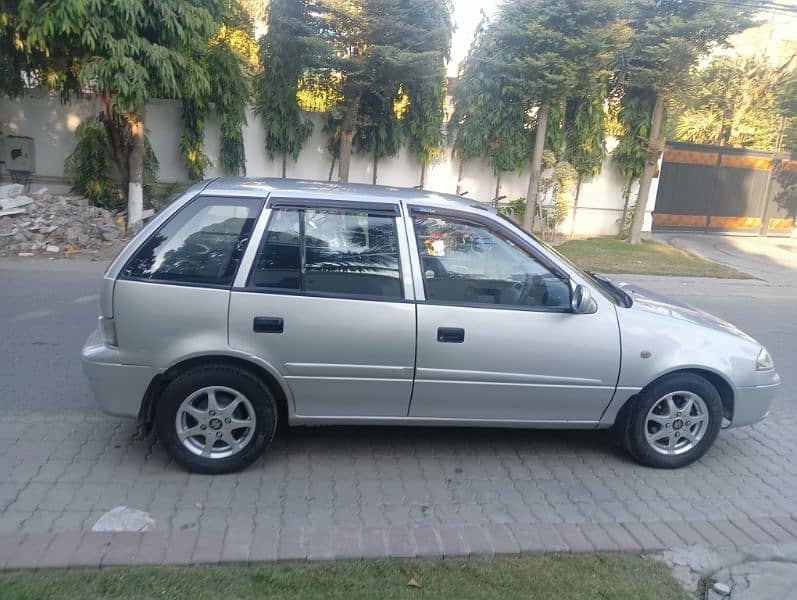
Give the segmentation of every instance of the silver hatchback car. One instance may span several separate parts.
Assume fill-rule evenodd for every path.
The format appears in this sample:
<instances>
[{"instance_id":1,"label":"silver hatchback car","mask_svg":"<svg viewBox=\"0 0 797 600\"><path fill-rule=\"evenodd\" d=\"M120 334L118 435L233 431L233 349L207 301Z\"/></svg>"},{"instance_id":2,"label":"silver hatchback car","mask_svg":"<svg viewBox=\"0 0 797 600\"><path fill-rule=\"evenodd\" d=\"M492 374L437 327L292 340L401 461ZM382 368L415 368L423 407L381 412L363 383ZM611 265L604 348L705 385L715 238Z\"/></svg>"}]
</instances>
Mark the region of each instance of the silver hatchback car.
<instances>
[{"instance_id":1,"label":"silver hatchback car","mask_svg":"<svg viewBox=\"0 0 797 600\"><path fill-rule=\"evenodd\" d=\"M173 461L196 473L225 473L244 467L265 452L281 419L292 425L363 424L386 425L438 425L594 429L611 427L636 461L655 467L681 467L699 459L713 443L723 423L739 427L764 418L780 381L767 350L732 325L700 311L585 272L484 205L454 196L410 189L285 180L224 178L198 184L157 215L122 251L104 274L99 324L82 349L83 367L99 402L107 413L138 418L147 428L153 425Z\"/></svg>"}]
</instances>

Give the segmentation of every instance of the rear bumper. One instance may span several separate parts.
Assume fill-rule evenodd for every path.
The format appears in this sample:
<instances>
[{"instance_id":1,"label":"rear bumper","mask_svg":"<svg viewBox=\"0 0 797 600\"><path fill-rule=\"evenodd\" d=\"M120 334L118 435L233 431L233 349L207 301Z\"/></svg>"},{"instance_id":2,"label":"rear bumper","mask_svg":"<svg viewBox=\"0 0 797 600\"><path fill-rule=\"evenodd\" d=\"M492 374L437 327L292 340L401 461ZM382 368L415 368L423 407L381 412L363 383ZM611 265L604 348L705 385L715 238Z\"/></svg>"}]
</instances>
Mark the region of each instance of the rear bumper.
<instances>
[{"instance_id":1,"label":"rear bumper","mask_svg":"<svg viewBox=\"0 0 797 600\"><path fill-rule=\"evenodd\" d=\"M730 427L735 427L753 424L765 418L768 414L770 406L780 387L779 378L776 383L759 386L734 388L733 416Z\"/></svg>"},{"instance_id":2,"label":"rear bumper","mask_svg":"<svg viewBox=\"0 0 797 600\"><path fill-rule=\"evenodd\" d=\"M89 337L84 345L81 355L83 370L88 379L93 394L103 411L112 415L126 417L138 417L142 402L149 385L155 375L155 371L151 367L127 365L119 363L117 350L104 344L99 331L95 331Z\"/></svg>"}]
</instances>

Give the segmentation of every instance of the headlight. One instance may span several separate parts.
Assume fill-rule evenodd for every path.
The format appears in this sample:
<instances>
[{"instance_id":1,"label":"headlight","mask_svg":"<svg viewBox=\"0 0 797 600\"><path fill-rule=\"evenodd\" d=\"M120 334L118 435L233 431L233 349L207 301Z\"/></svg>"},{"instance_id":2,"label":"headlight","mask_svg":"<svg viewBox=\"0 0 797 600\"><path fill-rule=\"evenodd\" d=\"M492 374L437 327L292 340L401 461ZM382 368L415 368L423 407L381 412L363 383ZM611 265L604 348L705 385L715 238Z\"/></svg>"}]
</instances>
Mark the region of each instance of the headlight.
<instances>
[{"instance_id":1,"label":"headlight","mask_svg":"<svg viewBox=\"0 0 797 600\"><path fill-rule=\"evenodd\" d=\"M762 347L760 351L756 360L756 369L760 371L770 370L774 368L774 363L771 357L766 349Z\"/></svg>"}]
</instances>

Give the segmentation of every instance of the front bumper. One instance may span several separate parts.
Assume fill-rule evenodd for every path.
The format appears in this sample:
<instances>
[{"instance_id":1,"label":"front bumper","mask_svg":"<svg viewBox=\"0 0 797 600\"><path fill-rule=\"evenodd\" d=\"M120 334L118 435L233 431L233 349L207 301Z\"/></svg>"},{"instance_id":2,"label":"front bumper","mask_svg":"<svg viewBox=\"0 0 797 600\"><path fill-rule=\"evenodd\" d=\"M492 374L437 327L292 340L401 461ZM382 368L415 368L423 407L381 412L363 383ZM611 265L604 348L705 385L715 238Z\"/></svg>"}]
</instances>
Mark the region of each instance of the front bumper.
<instances>
[{"instance_id":1,"label":"front bumper","mask_svg":"<svg viewBox=\"0 0 797 600\"><path fill-rule=\"evenodd\" d=\"M93 394L104 412L115 416L138 417L144 396L149 385L156 373L151 367L120 364L117 350L104 344L99 331L95 330L85 342L81 355L83 370L88 379Z\"/></svg>"},{"instance_id":2,"label":"front bumper","mask_svg":"<svg viewBox=\"0 0 797 600\"><path fill-rule=\"evenodd\" d=\"M775 375L776 383L751 387L742 387L734 389L733 415L730 426L735 427L753 424L765 418L768 414L770 406L780 387L779 377Z\"/></svg>"}]
</instances>

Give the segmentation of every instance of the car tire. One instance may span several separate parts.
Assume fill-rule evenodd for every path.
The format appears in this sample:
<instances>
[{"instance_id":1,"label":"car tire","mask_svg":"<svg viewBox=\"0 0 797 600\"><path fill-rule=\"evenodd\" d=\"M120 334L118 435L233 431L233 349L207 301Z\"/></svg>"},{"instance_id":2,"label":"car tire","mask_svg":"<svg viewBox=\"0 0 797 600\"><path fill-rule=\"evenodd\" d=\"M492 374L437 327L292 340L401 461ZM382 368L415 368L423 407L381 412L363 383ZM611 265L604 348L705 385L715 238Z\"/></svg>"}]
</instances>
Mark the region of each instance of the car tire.
<instances>
[{"instance_id":1,"label":"car tire","mask_svg":"<svg viewBox=\"0 0 797 600\"><path fill-rule=\"evenodd\" d=\"M189 471L204 474L221 474L235 472L247 466L263 454L273 439L278 421L277 403L266 385L258 378L247 370L231 366L217 365L203 365L187 371L168 383L157 402L155 420L158 437L170 457L178 464Z\"/></svg>"},{"instance_id":2,"label":"car tire","mask_svg":"<svg viewBox=\"0 0 797 600\"><path fill-rule=\"evenodd\" d=\"M721 398L716 388L705 378L693 373L677 373L662 378L643 390L623 417L623 440L625 448L635 460L644 465L656 468L678 468L686 466L700 459L714 442L722 425L723 409Z\"/></svg>"}]
</instances>

